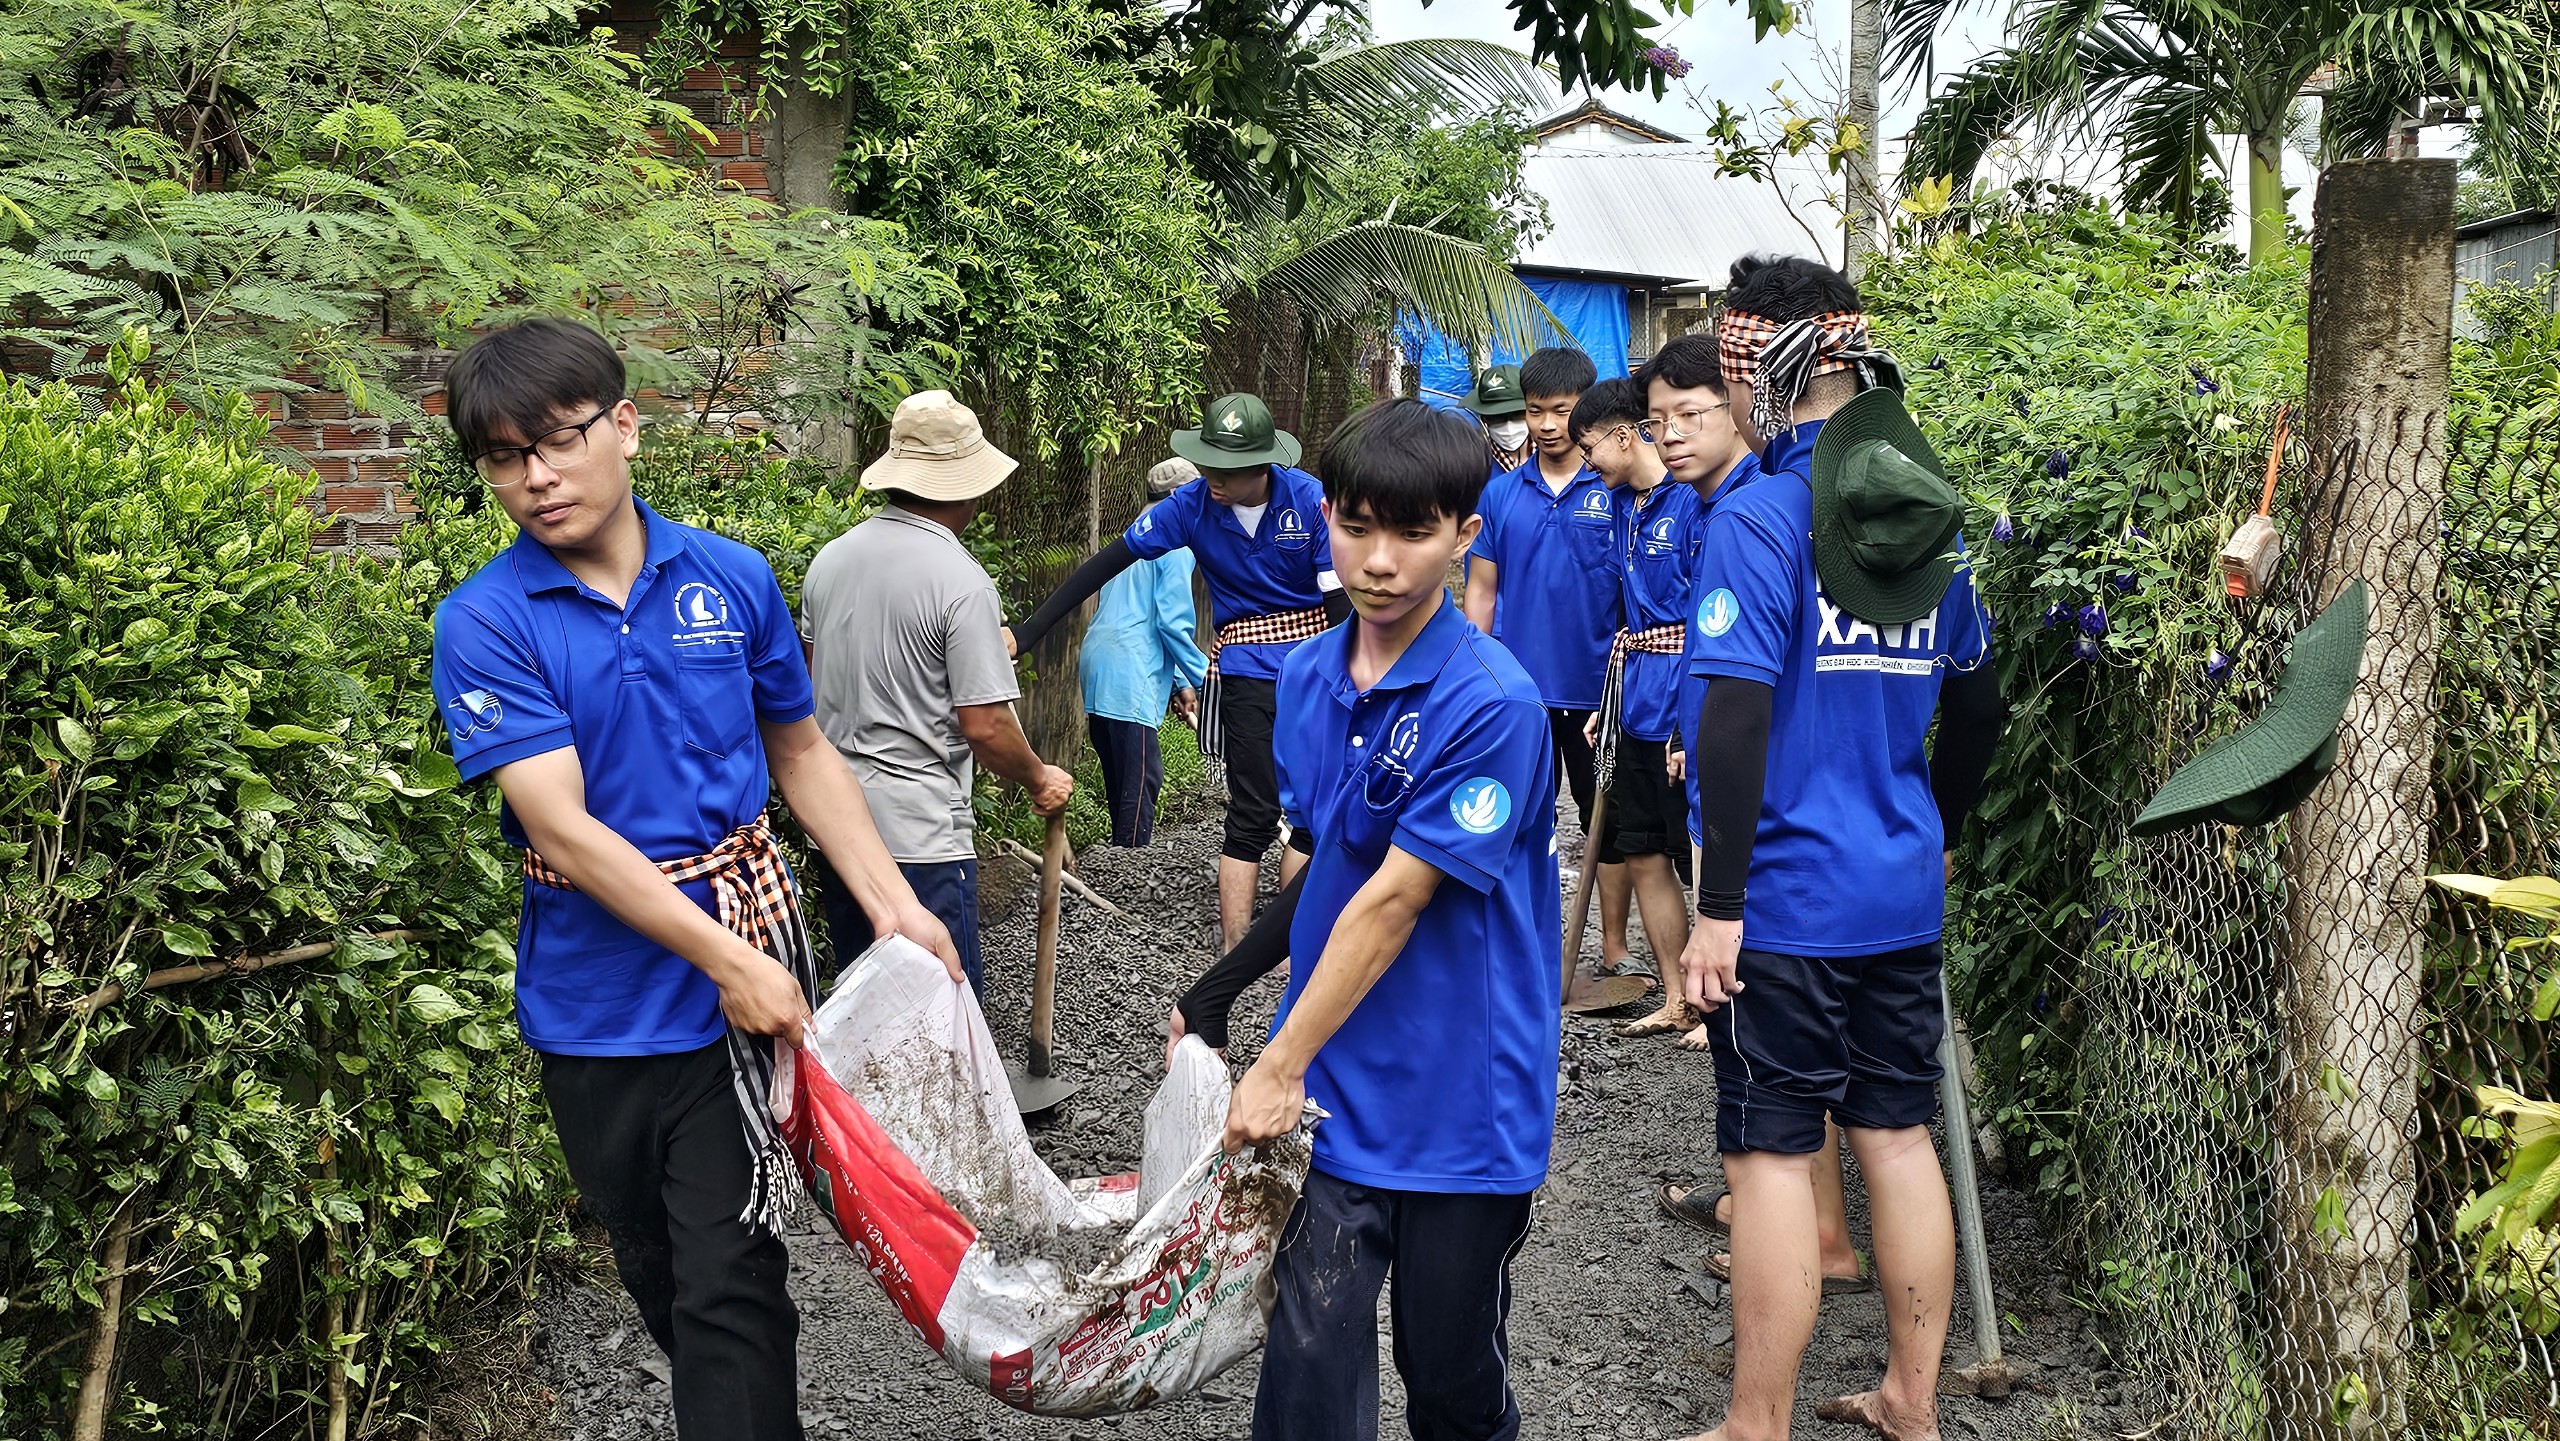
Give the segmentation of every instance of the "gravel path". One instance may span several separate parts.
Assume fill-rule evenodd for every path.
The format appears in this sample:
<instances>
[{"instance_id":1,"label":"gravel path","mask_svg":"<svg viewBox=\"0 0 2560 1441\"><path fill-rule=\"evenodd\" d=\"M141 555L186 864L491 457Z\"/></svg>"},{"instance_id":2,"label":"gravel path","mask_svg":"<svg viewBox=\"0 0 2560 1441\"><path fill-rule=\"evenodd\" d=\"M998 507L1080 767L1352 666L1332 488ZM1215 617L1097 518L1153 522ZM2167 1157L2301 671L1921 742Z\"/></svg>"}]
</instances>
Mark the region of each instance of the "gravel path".
<instances>
[{"instance_id":1,"label":"gravel path","mask_svg":"<svg viewBox=\"0 0 2560 1441\"><path fill-rule=\"evenodd\" d=\"M1695 1270L1704 1238L1659 1216L1653 1192L1658 1180L1716 1180L1709 1065L1662 1039L1624 1040L1610 1033L1619 1018L1567 1019L1563 1042L1564 1088L1552 1178L1538 1198L1534 1234L1514 1267L1513 1376L1529 1437L1679 1437L1721 1415L1729 1383L1733 1321L1725 1289ZM1214 821L1163 831L1148 851L1087 850L1079 873L1130 916L1118 921L1067 895L1057 1031L1061 1073L1087 1086L1033 1137L1052 1166L1065 1176L1135 1169L1143 1105L1160 1070L1162 1020L1173 996L1215 956L1213 881L1218 835ZM1202 1394L1130 1416L1059 1422L1017 1414L960 1380L919 1342L832 1232L809 1228L791 1238L802 1321L803 1411L812 1437L1014 1438L1245 1438L1257 1363L1248 1358ZM1943 1406L1944 1434L1953 1438L2106 1436L2139 1424L2110 1410L2116 1387L2025 1198L1986 1177L1985 1206L2009 1357L2028 1383L2005 1402L1951 1396ZM535 1350L542 1381L561 1399L555 1435L589 1441L673 1433L656 1351L625 1297L610 1282L561 1286L545 1300ZM1885 1347L1881 1300L1872 1294L1828 1301L1803 1371L1798 1434L1844 1437L1866 1434L1813 1419L1814 1400L1875 1384ZM999 1041L1018 1046L1026 1008L1036 898L1019 883L1003 885L1004 911L986 918L991 1020ZM1243 1064L1266 1027L1279 986L1265 982L1239 1002L1233 1058ZM1973 1360L1971 1322L1960 1286L1950 1365ZM1386 1436L1401 1436L1401 1392L1389 1364L1383 1382ZM1852 1168L1852 1229L1864 1246L1866 1203ZM996 859L988 872L1027 867Z\"/></svg>"}]
</instances>

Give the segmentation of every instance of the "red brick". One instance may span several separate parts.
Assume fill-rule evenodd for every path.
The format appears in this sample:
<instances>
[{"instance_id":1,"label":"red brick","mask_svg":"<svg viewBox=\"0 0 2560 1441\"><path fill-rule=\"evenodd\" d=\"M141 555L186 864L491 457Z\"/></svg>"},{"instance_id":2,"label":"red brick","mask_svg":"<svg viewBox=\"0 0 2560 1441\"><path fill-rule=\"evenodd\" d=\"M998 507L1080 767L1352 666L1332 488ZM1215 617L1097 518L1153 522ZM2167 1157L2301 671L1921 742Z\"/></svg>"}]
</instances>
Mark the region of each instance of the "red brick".
<instances>
[{"instance_id":1,"label":"red brick","mask_svg":"<svg viewBox=\"0 0 2560 1441\"><path fill-rule=\"evenodd\" d=\"M427 415L440 417L447 414L447 400L446 393L441 387L421 395L419 402L422 410Z\"/></svg>"},{"instance_id":2,"label":"red brick","mask_svg":"<svg viewBox=\"0 0 2560 1441\"><path fill-rule=\"evenodd\" d=\"M353 472L356 480L371 482L391 482L403 479L409 473L409 460L404 456L384 454L353 461Z\"/></svg>"},{"instance_id":3,"label":"red brick","mask_svg":"<svg viewBox=\"0 0 2560 1441\"><path fill-rule=\"evenodd\" d=\"M765 136L760 128L746 132L746 153L751 156L763 156L765 149Z\"/></svg>"},{"instance_id":4,"label":"red brick","mask_svg":"<svg viewBox=\"0 0 2560 1441\"><path fill-rule=\"evenodd\" d=\"M292 413L297 420L344 420L352 417L352 409L344 393L316 391L297 395L292 398Z\"/></svg>"},{"instance_id":5,"label":"red brick","mask_svg":"<svg viewBox=\"0 0 2560 1441\"><path fill-rule=\"evenodd\" d=\"M721 167L722 178L750 192L760 193L768 191L769 185L766 165L759 161L731 161Z\"/></svg>"},{"instance_id":6,"label":"red brick","mask_svg":"<svg viewBox=\"0 0 2560 1441\"><path fill-rule=\"evenodd\" d=\"M248 397L255 412L262 416L272 419L282 418L286 413L284 396L275 392L258 392Z\"/></svg>"},{"instance_id":7,"label":"red brick","mask_svg":"<svg viewBox=\"0 0 2560 1441\"><path fill-rule=\"evenodd\" d=\"M737 130L716 130L704 149L704 153L711 156L732 156L744 154L746 149L746 140L744 134Z\"/></svg>"},{"instance_id":8,"label":"red brick","mask_svg":"<svg viewBox=\"0 0 2560 1441\"><path fill-rule=\"evenodd\" d=\"M420 508L412 492L405 486L390 488L391 508L398 515L413 515L420 512Z\"/></svg>"},{"instance_id":9,"label":"red brick","mask_svg":"<svg viewBox=\"0 0 2560 1441\"><path fill-rule=\"evenodd\" d=\"M384 443L384 432L380 421L358 421L351 424L329 424L321 427L321 449L328 451L350 451L379 449Z\"/></svg>"},{"instance_id":10,"label":"red brick","mask_svg":"<svg viewBox=\"0 0 2560 1441\"><path fill-rule=\"evenodd\" d=\"M268 435L270 442L283 449L299 452L311 452L320 449L320 427L287 423L270 425Z\"/></svg>"},{"instance_id":11,"label":"red brick","mask_svg":"<svg viewBox=\"0 0 2560 1441\"><path fill-rule=\"evenodd\" d=\"M688 91L722 91L735 88L737 83L726 68L716 64L689 69L680 77L679 88Z\"/></svg>"},{"instance_id":12,"label":"red brick","mask_svg":"<svg viewBox=\"0 0 2560 1441\"><path fill-rule=\"evenodd\" d=\"M322 491L323 508L331 514L378 514L389 508L384 488L377 484L332 484Z\"/></svg>"},{"instance_id":13,"label":"red brick","mask_svg":"<svg viewBox=\"0 0 2560 1441\"><path fill-rule=\"evenodd\" d=\"M760 49L758 37L751 33L741 32L723 38L716 52L723 57L755 57Z\"/></svg>"}]
</instances>

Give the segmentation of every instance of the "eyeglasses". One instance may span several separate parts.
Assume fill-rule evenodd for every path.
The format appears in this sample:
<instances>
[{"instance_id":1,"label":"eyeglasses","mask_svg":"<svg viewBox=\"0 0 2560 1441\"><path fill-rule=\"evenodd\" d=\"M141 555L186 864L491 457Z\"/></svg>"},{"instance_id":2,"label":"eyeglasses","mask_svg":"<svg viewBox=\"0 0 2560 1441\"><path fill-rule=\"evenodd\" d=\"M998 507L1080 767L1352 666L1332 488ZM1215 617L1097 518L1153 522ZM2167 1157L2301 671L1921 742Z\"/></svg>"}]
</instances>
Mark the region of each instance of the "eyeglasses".
<instances>
[{"instance_id":1,"label":"eyeglasses","mask_svg":"<svg viewBox=\"0 0 2560 1441\"><path fill-rule=\"evenodd\" d=\"M530 445L493 447L471 458L478 475L490 488L506 488L522 482L526 478L528 457L538 455L548 467L564 469L585 459L590 428L620 404L619 400L608 402L582 421L538 436Z\"/></svg>"},{"instance_id":2,"label":"eyeglasses","mask_svg":"<svg viewBox=\"0 0 2560 1441\"><path fill-rule=\"evenodd\" d=\"M1607 428L1596 440L1576 442L1576 446L1586 462L1593 458L1595 445L1608 441L1620 431L1632 430L1647 443L1651 443L1651 436L1645 433L1643 427L1622 422Z\"/></svg>"},{"instance_id":3,"label":"eyeglasses","mask_svg":"<svg viewBox=\"0 0 2560 1441\"><path fill-rule=\"evenodd\" d=\"M1647 425L1660 430L1665 438L1675 440L1690 438L1699 434L1708 417L1716 413L1729 410L1729 404L1720 403L1714 406L1683 409L1669 417L1655 416L1648 417Z\"/></svg>"}]
</instances>

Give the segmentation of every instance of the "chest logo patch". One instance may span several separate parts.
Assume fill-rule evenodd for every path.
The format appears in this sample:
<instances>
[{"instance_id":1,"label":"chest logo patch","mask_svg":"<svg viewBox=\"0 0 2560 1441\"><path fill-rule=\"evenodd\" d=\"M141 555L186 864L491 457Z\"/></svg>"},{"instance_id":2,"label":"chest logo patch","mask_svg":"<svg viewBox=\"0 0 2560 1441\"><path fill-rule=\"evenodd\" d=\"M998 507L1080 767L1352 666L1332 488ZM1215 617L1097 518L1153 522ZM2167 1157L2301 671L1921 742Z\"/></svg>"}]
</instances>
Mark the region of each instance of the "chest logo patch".
<instances>
[{"instance_id":1,"label":"chest logo patch","mask_svg":"<svg viewBox=\"0 0 2560 1441\"><path fill-rule=\"evenodd\" d=\"M483 730L494 731L502 721L503 709L498 697L484 689L473 689L446 703L448 712L447 723L457 737L467 737Z\"/></svg>"},{"instance_id":2,"label":"chest logo patch","mask_svg":"<svg viewBox=\"0 0 2560 1441\"><path fill-rule=\"evenodd\" d=\"M1511 815L1512 802L1506 788L1495 778L1477 777L1461 784L1452 796L1451 807L1452 818L1461 829L1476 835L1490 834L1501 828Z\"/></svg>"},{"instance_id":3,"label":"chest logo patch","mask_svg":"<svg viewBox=\"0 0 2560 1441\"><path fill-rule=\"evenodd\" d=\"M1739 618L1738 601L1730 589L1718 587L1707 595L1700 603L1697 618L1698 629L1709 638L1721 637L1733 628Z\"/></svg>"},{"instance_id":4,"label":"chest logo patch","mask_svg":"<svg viewBox=\"0 0 2560 1441\"><path fill-rule=\"evenodd\" d=\"M679 626L687 631L717 628L725 625L728 617L728 607L725 599L715 587L703 582L689 582L678 590L675 602Z\"/></svg>"},{"instance_id":5,"label":"chest logo patch","mask_svg":"<svg viewBox=\"0 0 2560 1441\"><path fill-rule=\"evenodd\" d=\"M1293 508L1282 508L1273 517L1275 542L1281 546L1293 548L1304 545L1310 539L1310 533L1298 511Z\"/></svg>"},{"instance_id":6,"label":"chest logo patch","mask_svg":"<svg viewBox=\"0 0 2560 1441\"><path fill-rule=\"evenodd\" d=\"M1409 761L1418 747L1421 736L1420 711L1409 711L1400 715L1390 730L1389 753L1400 761Z\"/></svg>"},{"instance_id":7,"label":"chest logo patch","mask_svg":"<svg viewBox=\"0 0 2560 1441\"><path fill-rule=\"evenodd\" d=\"M1584 492L1578 503L1579 510L1585 515L1607 517L1611 512L1610 494L1604 486L1594 485Z\"/></svg>"}]
</instances>

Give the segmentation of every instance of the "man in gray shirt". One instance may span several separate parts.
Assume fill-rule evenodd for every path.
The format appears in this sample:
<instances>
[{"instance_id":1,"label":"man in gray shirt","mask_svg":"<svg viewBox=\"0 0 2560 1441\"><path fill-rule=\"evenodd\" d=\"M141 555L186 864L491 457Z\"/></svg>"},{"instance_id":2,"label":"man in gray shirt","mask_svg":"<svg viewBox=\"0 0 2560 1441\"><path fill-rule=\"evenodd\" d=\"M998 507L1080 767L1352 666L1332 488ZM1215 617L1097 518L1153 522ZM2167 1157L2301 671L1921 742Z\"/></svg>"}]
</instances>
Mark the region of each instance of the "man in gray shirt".
<instances>
[{"instance_id":1,"label":"man in gray shirt","mask_svg":"<svg viewBox=\"0 0 2560 1441\"><path fill-rule=\"evenodd\" d=\"M1039 815L1062 812L1074 787L1071 775L1040 760L1025 738L1011 704L1020 693L1002 633L1001 605L994 582L958 539L984 497L1016 469L1016 462L988 443L974 412L943 390L908 396L892 418L889 453L863 471L863 489L884 493L886 508L825 546L808 570L801 599L819 724L859 777L882 839L921 900L949 929L972 986L983 992L978 929L972 790L975 762L1025 787ZM830 886L824 898L840 961L849 961L874 939L866 916Z\"/></svg>"}]
</instances>

